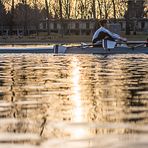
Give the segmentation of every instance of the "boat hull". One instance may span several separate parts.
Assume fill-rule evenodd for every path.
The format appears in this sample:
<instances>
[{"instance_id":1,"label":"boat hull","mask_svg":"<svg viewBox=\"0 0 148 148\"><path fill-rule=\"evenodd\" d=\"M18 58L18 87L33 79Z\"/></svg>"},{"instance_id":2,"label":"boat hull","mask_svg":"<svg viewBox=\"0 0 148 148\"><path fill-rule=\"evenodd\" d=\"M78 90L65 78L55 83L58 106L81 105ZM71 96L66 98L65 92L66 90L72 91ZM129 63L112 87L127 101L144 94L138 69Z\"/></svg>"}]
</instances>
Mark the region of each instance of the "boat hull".
<instances>
[{"instance_id":1,"label":"boat hull","mask_svg":"<svg viewBox=\"0 0 148 148\"><path fill-rule=\"evenodd\" d=\"M20 48L16 47L13 47L9 48L0 48L0 53L54 53L54 52L53 48L49 47L33 47L35 48L31 47L22 48L18 47Z\"/></svg>"},{"instance_id":2,"label":"boat hull","mask_svg":"<svg viewBox=\"0 0 148 148\"><path fill-rule=\"evenodd\" d=\"M134 54L143 53L148 54L148 47L144 47L132 48L122 47L118 47L111 49L106 49L94 47L93 48L87 47L89 48L79 48L75 47L77 48L68 48L66 51L66 53L75 54L77 53L82 54Z\"/></svg>"},{"instance_id":3,"label":"boat hull","mask_svg":"<svg viewBox=\"0 0 148 148\"><path fill-rule=\"evenodd\" d=\"M148 54L148 47L141 47L133 48L121 47L117 47L113 49L106 49L95 47L89 47L85 48L79 47L67 47L65 53L68 54L137 54L141 53ZM20 48L14 47L16 48L0 48L0 53L48 53L55 54L54 49L50 47L36 48ZM57 54L60 52L55 53Z\"/></svg>"}]
</instances>

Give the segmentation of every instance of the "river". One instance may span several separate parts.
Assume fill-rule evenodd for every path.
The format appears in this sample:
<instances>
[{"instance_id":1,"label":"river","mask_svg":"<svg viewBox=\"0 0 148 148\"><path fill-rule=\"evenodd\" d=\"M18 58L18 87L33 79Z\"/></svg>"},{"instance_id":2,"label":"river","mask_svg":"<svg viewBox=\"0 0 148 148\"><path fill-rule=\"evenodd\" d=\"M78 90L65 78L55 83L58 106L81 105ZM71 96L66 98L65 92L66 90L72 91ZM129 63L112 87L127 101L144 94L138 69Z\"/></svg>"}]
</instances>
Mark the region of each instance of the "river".
<instances>
[{"instance_id":1,"label":"river","mask_svg":"<svg viewBox=\"0 0 148 148\"><path fill-rule=\"evenodd\" d=\"M148 83L148 55L144 54L135 55L124 54L120 55L64 55L42 54L1 54L0 57L0 148L84 148L148 148Z\"/></svg>"}]
</instances>

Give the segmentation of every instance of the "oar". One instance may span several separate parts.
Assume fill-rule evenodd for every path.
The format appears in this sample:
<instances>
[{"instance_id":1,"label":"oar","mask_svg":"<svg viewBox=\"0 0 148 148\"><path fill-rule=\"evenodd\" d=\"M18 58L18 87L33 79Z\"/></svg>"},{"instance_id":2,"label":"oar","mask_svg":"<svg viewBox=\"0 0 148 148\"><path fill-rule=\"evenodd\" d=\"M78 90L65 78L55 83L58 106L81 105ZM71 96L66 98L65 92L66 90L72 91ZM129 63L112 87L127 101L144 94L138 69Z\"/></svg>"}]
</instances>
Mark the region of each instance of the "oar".
<instances>
[{"instance_id":1,"label":"oar","mask_svg":"<svg viewBox=\"0 0 148 148\"><path fill-rule=\"evenodd\" d=\"M123 42L119 41L121 42L117 41L116 40L116 44L128 44L126 45L131 44L139 44L133 47L141 47L143 45L147 44L147 41L131 41ZM81 45L75 46L70 47L70 48L77 47L87 48L88 47L94 46L94 44L90 43L88 44L84 42L81 42Z\"/></svg>"},{"instance_id":2,"label":"oar","mask_svg":"<svg viewBox=\"0 0 148 148\"><path fill-rule=\"evenodd\" d=\"M134 50L135 48L144 46L146 44L141 43L143 44L139 44L134 46L129 47L129 48Z\"/></svg>"},{"instance_id":3,"label":"oar","mask_svg":"<svg viewBox=\"0 0 148 148\"><path fill-rule=\"evenodd\" d=\"M93 46L93 44L92 43L88 44L83 42L81 42L81 46L78 46L84 48L85 48Z\"/></svg>"},{"instance_id":4,"label":"oar","mask_svg":"<svg viewBox=\"0 0 148 148\"><path fill-rule=\"evenodd\" d=\"M123 44L123 42L114 41L106 40L107 39L103 40L100 42L99 41L100 46L102 43L102 48L106 49L110 48L114 48L116 44ZM97 43L96 45L91 43L89 44L82 42L81 41L81 46L75 46L77 47L88 48L86 47L96 46L97 48ZM124 43L125 43L125 42L124 41ZM109 46L109 47L108 48L108 46Z\"/></svg>"},{"instance_id":5,"label":"oar","mask_svg":"<svg viewBox=\"0 0 148 148\"><path fill-rule=\"evenodd\" d=\"M130 44L144 44L144 45L148 43L147 41L128 41L125 43Z\"/></svg>"},{"instance_id":6,"label":"oar","mask_svg":"<svg viewBox=\"0 0 148 148\"><path fill-rule=\"evenodd\" d=\"M136 47L141 47L145 45L146 45L146 48L148 43L147 41L127 41L127 45L133 45L135 46L130 46L131 49L138 48Z\"/></svg>"}]
</instances>

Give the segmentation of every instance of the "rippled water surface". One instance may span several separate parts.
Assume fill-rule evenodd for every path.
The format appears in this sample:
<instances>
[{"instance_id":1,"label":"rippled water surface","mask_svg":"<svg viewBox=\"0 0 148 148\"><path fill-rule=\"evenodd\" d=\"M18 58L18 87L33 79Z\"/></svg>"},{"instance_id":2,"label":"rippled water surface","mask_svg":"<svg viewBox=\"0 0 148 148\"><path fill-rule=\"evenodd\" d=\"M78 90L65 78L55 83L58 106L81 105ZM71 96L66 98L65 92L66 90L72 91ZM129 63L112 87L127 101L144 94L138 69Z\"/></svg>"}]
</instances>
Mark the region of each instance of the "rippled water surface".
<instances>
[{"instance_id":1,"label":"rippled water surface","mask_svg":"<svg viewBox=\"0 0 148 148\"><path fill-rule=\"evenodd\" d=\"M59 55L61 56L42 54L2 54L0 57L0 148L84 148L147 148L148 146L148 55L110 55L106 56L100 55Z\"/></svg>"}]
</instances>

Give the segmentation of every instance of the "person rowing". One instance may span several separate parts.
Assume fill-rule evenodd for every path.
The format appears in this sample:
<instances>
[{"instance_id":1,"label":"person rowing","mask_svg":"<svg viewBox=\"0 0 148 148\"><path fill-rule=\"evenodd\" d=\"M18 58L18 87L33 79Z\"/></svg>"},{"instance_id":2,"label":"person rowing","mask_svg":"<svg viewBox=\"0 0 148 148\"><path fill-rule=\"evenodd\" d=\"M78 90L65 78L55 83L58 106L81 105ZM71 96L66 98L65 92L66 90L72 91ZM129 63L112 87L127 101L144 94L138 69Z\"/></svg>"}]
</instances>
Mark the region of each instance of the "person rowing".
<instances>
[{"instance_id":1,"label":"person rowing","mask_svg":"<svg viewBox=\"0 0 148 148\"><path fill-rule=\"evenodd\" d=\"M100 20L99 25L100 23L100 28L97 30L96 31L93 36L92 40L93 46L96 46L101 47L102 45L102 40L105 39L113 41L120 40L124 42L128 41L127 40L126 38L122 37L119 35L112 32L107 29L108 24L107 20L103 19L105 20Z\"/></svg>"}]
</instances>

